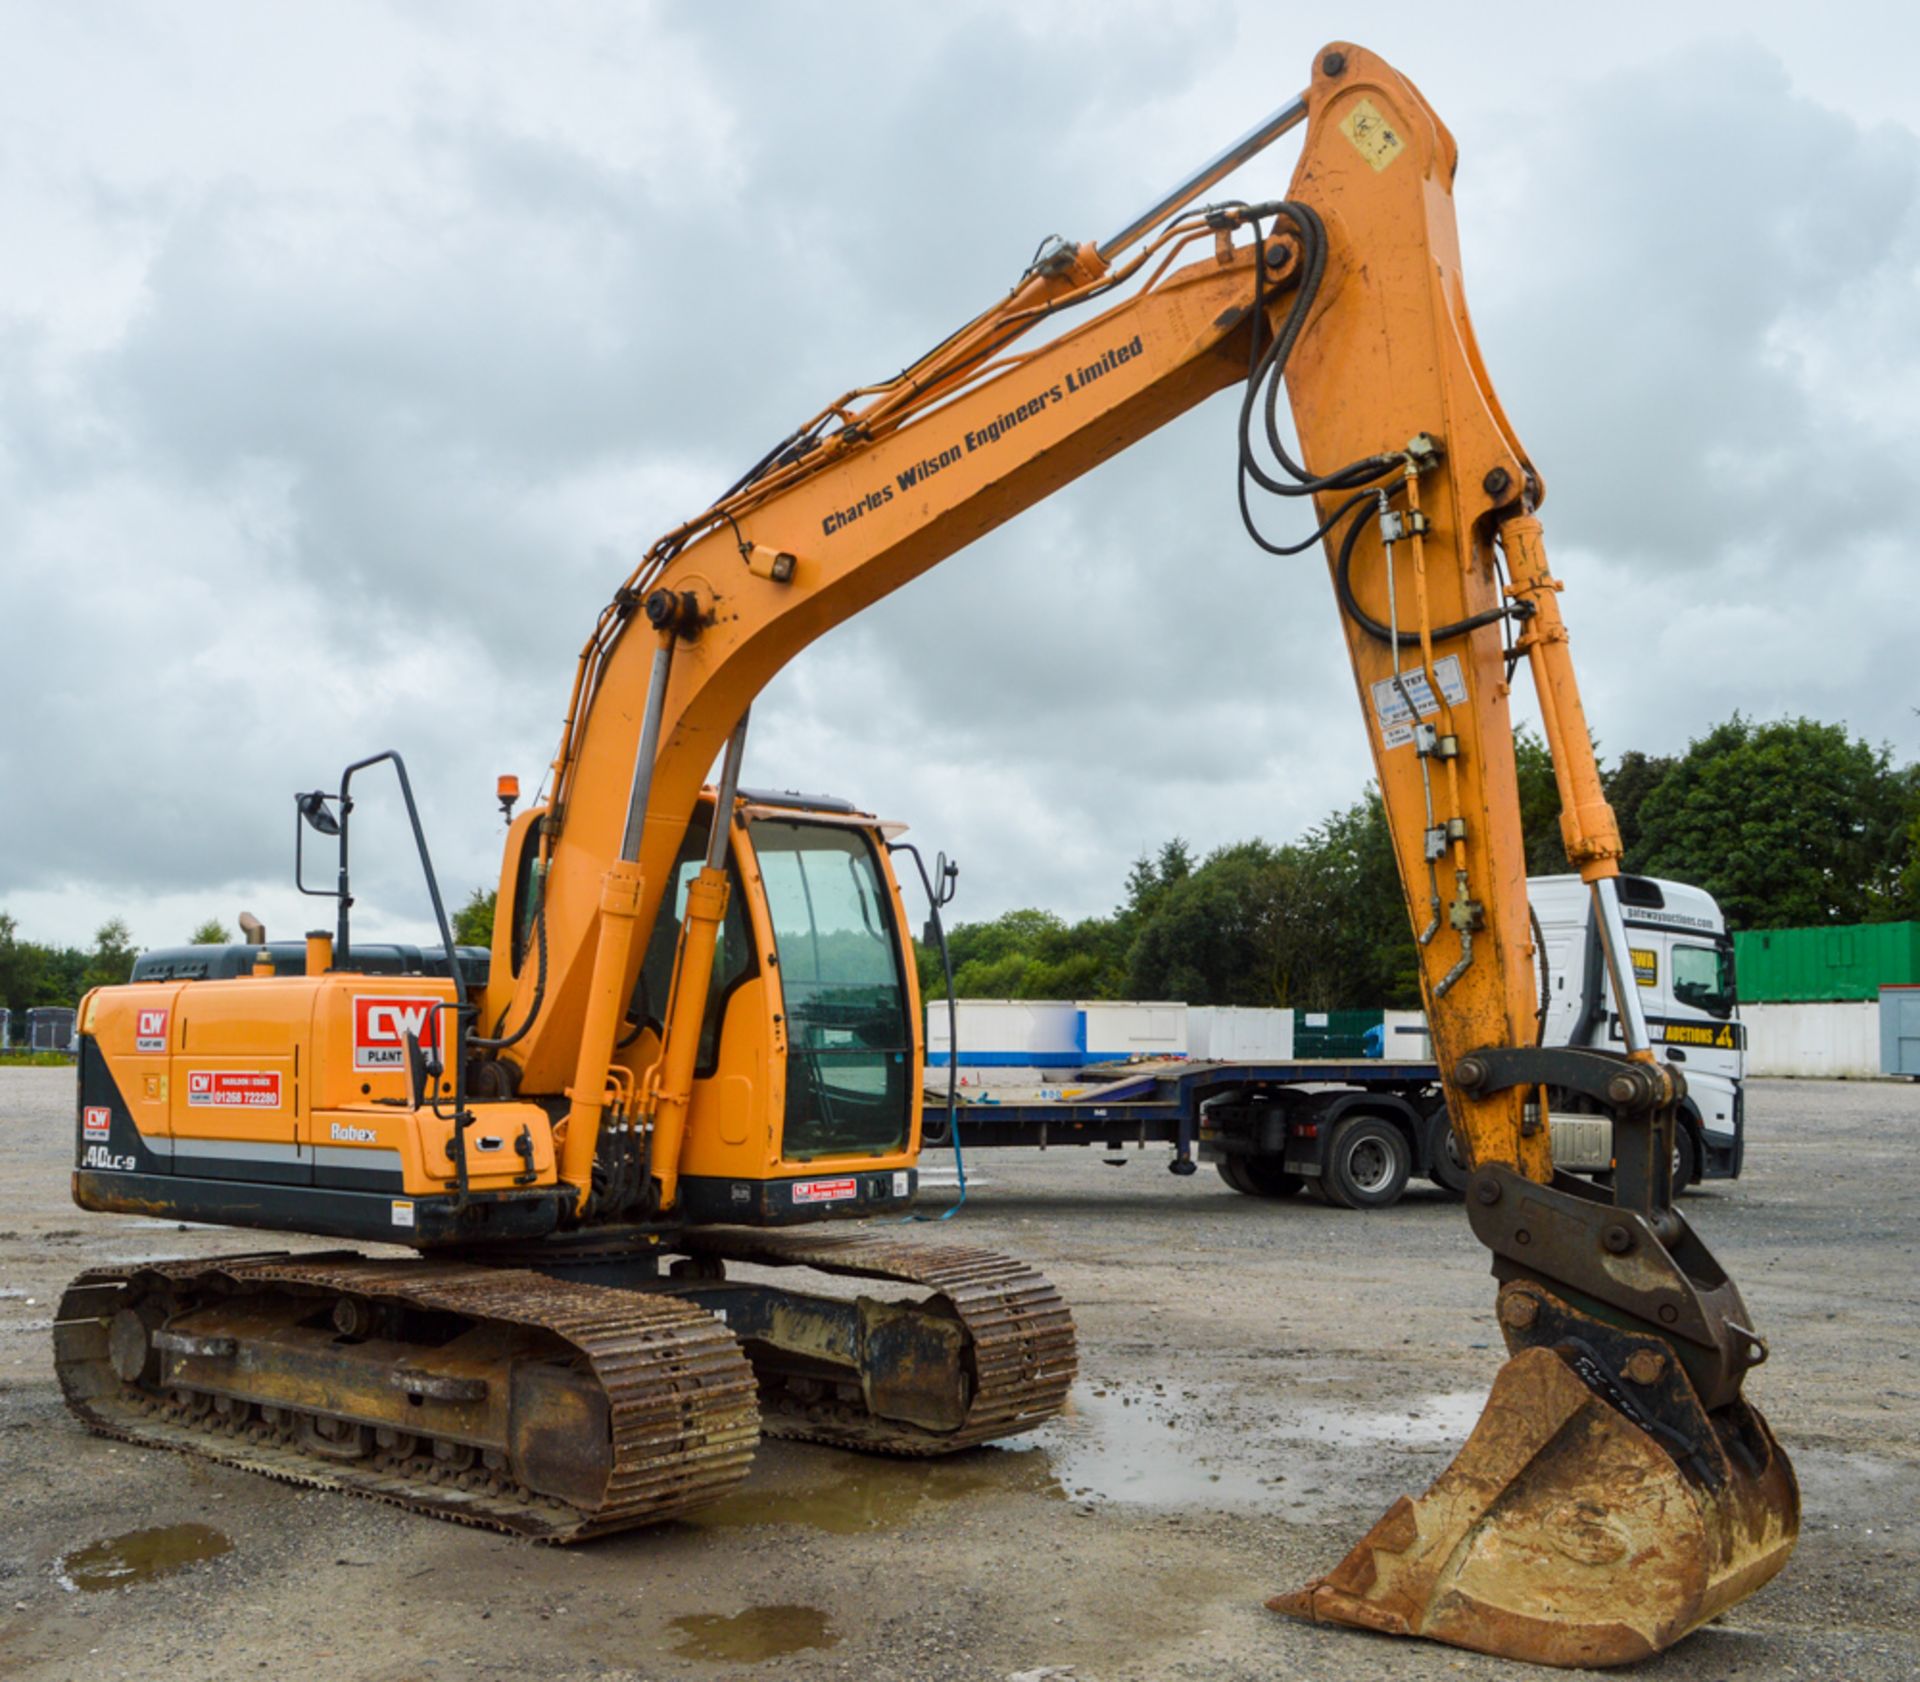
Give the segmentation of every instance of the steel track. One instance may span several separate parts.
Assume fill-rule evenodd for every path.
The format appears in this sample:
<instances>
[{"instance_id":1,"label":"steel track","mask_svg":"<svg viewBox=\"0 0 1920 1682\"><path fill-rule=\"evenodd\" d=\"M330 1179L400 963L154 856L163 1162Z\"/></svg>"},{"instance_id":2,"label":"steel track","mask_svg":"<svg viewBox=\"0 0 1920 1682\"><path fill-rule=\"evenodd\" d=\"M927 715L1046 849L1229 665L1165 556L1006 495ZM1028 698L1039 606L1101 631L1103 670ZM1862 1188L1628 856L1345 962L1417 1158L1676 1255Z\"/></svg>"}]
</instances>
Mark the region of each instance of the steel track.
<instances>
[{"instance_id":1,"label":"steel track","mask_svg":"<svg viewBox=\"0 0 1920 1682\"><path fill-rule=\"evenodd\" d=\"M91 1430L131 1442L170 1449L308 1486L360 1494L440 1517L555 1542L568 1542L673 1517L720 1498L746 1476L758 1438L754 1375L734 1339L709 1314L675 1299L547 1278L533 1272L434 1262L250 1257L93 1270L78 1277L62 1299L55 1327L56 1367L70 1408ZM502 1470L473 1469L450 1475L427 1455L370 1455L363 1461L336 1461L301 1447L297 1432L252 1418L237 1422L179 1404L167 1389L123 1383L107 1362L106 1328L117 1310L154 1290L170 1290L178 1303L243 1299L250 1290L356 1296L544 1335L569 1351L600 1384L610 1423L603 1496L591 1509L535 1494Z\"/></svg>"},{"instance_id":2,"label":"steel track","mask_svg":"<svg viewBox=\"0 0 1920 1682\"><path fill-rule=\"evenodd\" d=\"M970 1246L861 1232L770 1231L714 1227L696 1229L675 1238L671 1247L693 1254L765 1266L800 1266L825 1274L902 1282L929 1288L946 1304L968 1333L970 1391L965 1419L956 1431L936 1432L875 1416L845 1401L798 1406L762 1388L762 1430L769 1436L804 1439L862 1451L915 1456L944 1455L1031 1429L1060 1412L1078 1367L1075 1331L1070 1312L1058 1292L1040 1273L1007 1256Z\"/></svg>"}]
</instances>

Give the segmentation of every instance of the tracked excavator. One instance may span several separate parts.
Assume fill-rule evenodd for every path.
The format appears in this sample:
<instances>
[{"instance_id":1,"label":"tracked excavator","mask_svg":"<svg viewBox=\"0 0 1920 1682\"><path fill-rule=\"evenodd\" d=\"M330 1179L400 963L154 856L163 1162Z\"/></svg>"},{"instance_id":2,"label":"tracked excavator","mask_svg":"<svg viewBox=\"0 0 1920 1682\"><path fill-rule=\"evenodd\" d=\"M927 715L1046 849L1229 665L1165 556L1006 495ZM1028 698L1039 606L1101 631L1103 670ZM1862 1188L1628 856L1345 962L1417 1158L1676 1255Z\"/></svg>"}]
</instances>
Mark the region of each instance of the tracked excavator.
<instances>
[{"instance_id":1,"label":"tracked excavator","mask_svg":"<svg viewBox=\"0 0 1920 1682\"><path fill-rule=\"evenodd\" d=\"M1320 53L1305 92L1104 242L1046 244L1009 294L894 378L849 392L777 443L707 510L656 541L603 610L583 651L545 792L510 822L485 973L453 944L402 764L383 754L297 801L296 873L304 825L337 842L337 920L295 963L224 979L154 979L90 993L81 1014L74 1198L83 1208L336 1237L418 1253L272 1252L94 1269L69 1288L55 1326L58 1373L72 1410L93 1430L550 1541L571 1541L684 1513L740 1479L762 1431L870 1451L936 1455L1026 1430L1060 1409L1075 1371L1074 1327L1056 1291L1019 1261L911 1235L896 1218L913 1201L920 1130L921 1016L890 827L848 804L741 788L749 707L767 681L819 636L1219 390L1238 393L1240 503L1250 534L1276 556L1324 547L1419 951L1426 1007L1469 1180L1465 1210L1492 1258L1508 1360L1462 1453L1421 1498L1399 1500L1340 1564L1271 1604L1290 1614L1551 1664L1609 1665L1659 1651L1768 1581L1792 1549L1799 1515L1792 1469L1742 1385L1767 1352L1731 1280L1670 1198L1678 1072L1657 1060L1638 1004L1615 882L1622 846L1598 779L1538 511L1546 488L1488 383L1467 313L1452 205L1456 144L1414 86L1372 53L1338 43ZM1625 1038L1619 1052L1540 1046L1508 697L1518 667L1529 669L1556 768L1567 857L1589 887ZM357 776L393 761L445 945L437 964L399 965L351 941L348 837ZM1544 1094L1551 1087L1613 1116L1618 1167L1606 1191L1554 1170ZM1304 146L1284 199L1201 202L1217 181L1296 126ZM1269 536L1262 515L1291 506L1306 532ZM822 1291L808 1273L864 1282Z\"/></svg>"}]
</instances>

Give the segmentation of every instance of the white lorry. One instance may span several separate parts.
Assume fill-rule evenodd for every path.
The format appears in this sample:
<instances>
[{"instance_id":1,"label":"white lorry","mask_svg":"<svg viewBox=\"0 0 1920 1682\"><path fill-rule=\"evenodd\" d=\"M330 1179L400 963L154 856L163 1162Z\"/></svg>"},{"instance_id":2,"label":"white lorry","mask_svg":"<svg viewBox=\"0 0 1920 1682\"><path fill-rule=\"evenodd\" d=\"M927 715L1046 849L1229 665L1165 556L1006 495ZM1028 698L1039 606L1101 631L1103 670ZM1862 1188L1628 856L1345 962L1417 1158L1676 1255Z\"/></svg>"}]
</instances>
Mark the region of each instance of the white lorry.
<instances>
[{"instance_id":1,"label":"white lorry","mask_svg":"<svg viewBox=\"0 0 1920 1682\"><path fill-rule=\"evenodd\" d=\"M1624 875L1619 888L1635 973L1652 1038L1661 1056L1683 1072L1687 1086L1676 1153L1675 1189L1704 1177L1737 1177L1742 1157L1745 1032L1736 1008L1732 940L1714 898L1702 889L1665 880ZM1543 1043L1618 1048L1622 1038L1591 920L1591 895L1576 875L1530 878L1529 899L1540 927L1547 998ZM1555 1164L1579 1172L1605 1171L1611 1161L1611 1125L1605 1118L1554 1111L1553 1144Z\"/></svg>"}]
</instances>

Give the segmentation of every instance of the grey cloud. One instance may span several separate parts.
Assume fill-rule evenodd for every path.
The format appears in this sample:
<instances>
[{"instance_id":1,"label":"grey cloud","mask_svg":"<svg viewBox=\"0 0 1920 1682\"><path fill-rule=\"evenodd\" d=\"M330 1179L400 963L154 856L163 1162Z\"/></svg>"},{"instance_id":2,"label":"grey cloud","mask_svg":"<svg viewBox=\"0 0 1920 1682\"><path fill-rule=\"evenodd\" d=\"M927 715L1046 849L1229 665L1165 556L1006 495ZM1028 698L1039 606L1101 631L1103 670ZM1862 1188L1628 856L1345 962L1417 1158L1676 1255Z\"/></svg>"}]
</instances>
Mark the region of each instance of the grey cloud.
<instances>
[{"instance_id":1,"label":"grey cloud","mask_svg":"<svg viewBox=\"0 0 1920 1682\"><path fill-rule=\"evenodd\" d=\"M0 132L31 206L58 203L96 245L140 253L139 303L113 333L105 281L81 332L39 291L15 306L0 278L0 645L16 729L0 739L0 805L0 901L71 906L65 938L122 906L258 893L287 857L286 793L389 743L409 753L449 884L492 879L494 771L538 776L591 615L654 534L691 512L823 399L899 366L1010 284L1040 235L1098 236L1286 92L1327 25L1229 7L848 9L832 29L793 8L564 16L535 37L507 11L415 7L341 22L281 124L271 88L296 69L267 33L222 43L249 122L224 137L154 95L106 39L84 44L126 109L79 102L71 131ZM1796 90L1766 45L1609 48L1600 73L1542 43L1530 108L1442 22L1413 11L1376 29L1460 133L1468 281L1493 376L1551 484L1547 517L1605 743L1670 748L1732 707L1810 710L1897 732L1905 658L1891 618L1859 611L1896 585L1916 352L1920 157L1910 125L1865 122ZM1360 793L1365 749L1321 562L1255 554L1232 512L1232 404L1219 398L810 649L756 708L752 777L855 794L967 857L969 916L1036 901L1076 914L1110 905L1130 857L1178 830L1202 843L1291 834ZM423 931L415 871L393 812L367 818L366 926ZM49 28L47 78L81 74L75 38ZM1786 24L1763 10L1724 14L1769 40ZM151 158L121 132L148 121Z\"/></svg>"},{"instance_id":2,"label":"grey cloud","mask_svg":"<svg viewBox=\"0 0 1920 1682\"><path fill-rule=\"evenodd\" d=\"M1780 334L1844 334L1854 297L1881 276L1908 276L1904 308L1883 353L1909 365L1920 337L1920 302L1909 282L1920 255L1920 139L1891 125L1864 126L1792 94L1782 64L1753 45L1717 44L1608 77L1496 158L1467 160L1461 192L1489 168L1523 168L1530 186L1525 219L1483 232L1505 250L1477 304L1478 323L1512 415L1548 473L1550 519L1573 540L1635 555L1659 572L1696 567L1735 547L1791 572L1831 545L1893 516L1878 488L1903 470L1892 440L1820 424L1821 396L1781 347Z\"/></svg>"}]
</instances>

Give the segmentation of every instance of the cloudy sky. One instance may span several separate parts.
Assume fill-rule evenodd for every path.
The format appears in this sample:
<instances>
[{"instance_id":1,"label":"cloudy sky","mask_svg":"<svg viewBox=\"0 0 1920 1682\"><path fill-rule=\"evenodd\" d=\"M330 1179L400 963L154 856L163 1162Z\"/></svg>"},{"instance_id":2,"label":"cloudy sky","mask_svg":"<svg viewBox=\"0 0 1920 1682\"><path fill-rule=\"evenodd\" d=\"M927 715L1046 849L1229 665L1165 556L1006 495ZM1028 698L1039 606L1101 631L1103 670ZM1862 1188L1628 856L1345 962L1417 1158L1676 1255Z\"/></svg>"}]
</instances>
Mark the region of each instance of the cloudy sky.
<instances>
[{"instance_id":1,"label":"cloudy sky","mask_svg":"<svg viewBox=\"0 0 1920 1682\"><path fill-rule=\"evenodd\" d=\"M825 397L894 369L1007 288L1044 234L1099 238L1303 84L1317 47L1362 25L1354 7L1317 4L859 4L107 3L0 0L0 901L31 937L79 943L116 913L149 945L250 908L283 936L327 918L291 893L291 794L386 746L407 754L453 897L497 873L496 772L534 781L551 754L577 648L600 604L656 533L698 509ZM1602 750L1673 750L1733 710L1830 718L1920 758L1913 659L1914 440L1920 432L1920 23L1910 5L1431 6L1375 2L1361 37L1419 82L1461 143L1458 201L1476 326L1507 410L1550 482L1545 515ZM749 781L852 794L963 860L961 915L1041 903L1073 916L1111 907L1130 859L1176 832L1203 847L1255 834L1284 840L1361 792L1367 757L1322 566L1254 553L1233 512L1233 402L1218 398L805 653L756 707ZM425 906L401 831L366 805L360 929L418 934ZM1236 186L1277 197L1295 149L1285 140Z\"/></svg>"}]
</instances>

